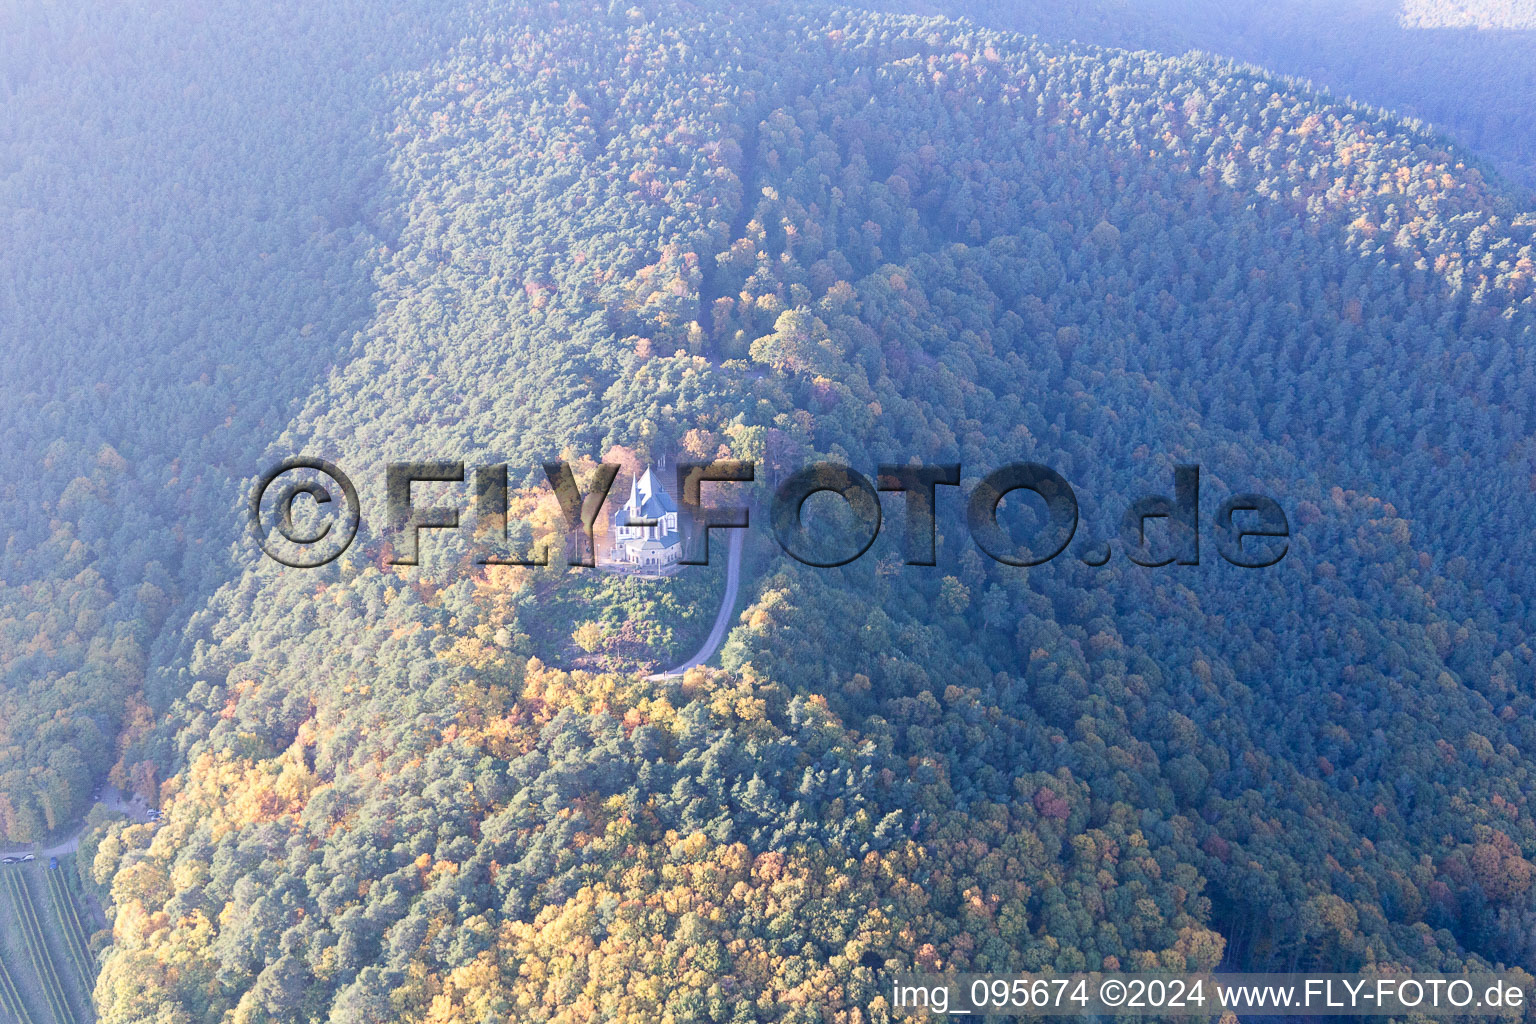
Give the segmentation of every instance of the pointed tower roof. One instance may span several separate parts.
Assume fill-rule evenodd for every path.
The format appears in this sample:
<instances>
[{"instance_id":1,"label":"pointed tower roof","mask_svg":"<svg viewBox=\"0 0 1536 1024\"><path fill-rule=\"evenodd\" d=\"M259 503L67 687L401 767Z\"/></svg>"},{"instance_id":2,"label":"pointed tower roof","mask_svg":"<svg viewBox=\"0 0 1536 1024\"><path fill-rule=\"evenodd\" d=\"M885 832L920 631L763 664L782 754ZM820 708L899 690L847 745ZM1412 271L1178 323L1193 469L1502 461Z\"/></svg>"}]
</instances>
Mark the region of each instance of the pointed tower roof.
<instances>
[{"instance_id":1,"label":"pointed tower roof","mask_svg":"<svg viewBox=\"0 0 1536 1024\"><path fill-rule=\"evenodd\" d=\"M676 512L677 508L669 494L660 486L649 465L635 484L638 514L644 518L658 518L662 515Z\"/></svg>"},{"instance_id":2,"label":"pointed tower roof","mask_svg":"<svg viewBox=\"0 0 1536 1024\"><path fill-rule=\"evenodd\" d=\"M621 526L650 521L662 524L668 514L677 514L677 506L669 494L665 491L649 466L632 482L630 497L623 507L614 513L613 520L616 525ZM671 544L678 535L676 530L664 530L659 539L665 544Z\"/></svg>"}]
</instances>

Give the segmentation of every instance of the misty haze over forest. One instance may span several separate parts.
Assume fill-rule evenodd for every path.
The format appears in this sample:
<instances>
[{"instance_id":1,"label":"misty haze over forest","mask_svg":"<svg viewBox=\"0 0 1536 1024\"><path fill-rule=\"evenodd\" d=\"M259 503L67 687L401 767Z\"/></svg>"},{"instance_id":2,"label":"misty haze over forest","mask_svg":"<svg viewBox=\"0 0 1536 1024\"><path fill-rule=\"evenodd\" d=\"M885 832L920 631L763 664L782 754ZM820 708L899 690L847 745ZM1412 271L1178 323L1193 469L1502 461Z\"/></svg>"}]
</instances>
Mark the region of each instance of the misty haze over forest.
<instances>
[{"instance_id":1,"label":"misty haze over forest","mask_svg":"<svg viewBox=\"0 0 1536 1024\"><path fill-rule=\"evenodd\" d=\"M1536 971L1536 669L1527 552L1536 549L1536 8L1527 2L888 2L873 10L811 2L352 0L91 3L0 7L0 431L0 857L0 1022L890 1021L893 972ZM712 566L664 572L480 564L470 483L417 484L415 502L458 506L465 528L423 532L420 565L405 565L384 505L387 465L427 459L509 467L510 544L556 535L565 523L542 466L563 458L585 488L601 462L619 468L603 523L649 466L668 489L679 462L750 460L755 481L710 492L752 512L739 552L717 531ZM937 489L936 565L906 564L903 496L884 494L884 525L866 555L839 568L806 567L780 551L768 518L775 487L801 466L830 461L864 473L911 463L961 466L961 486ZM358 484L357 539L322 568L281 566L254 542L247 509L259 478L293 455L329 460ZM1048 565L1006 565L972 541L964 499L992 469L1041 462L1071 481L1080 512L1072 544ZM1136 565L1121 518L1135 498L1175 494L1175 466L1199 465L1200 564ZM1251 571L1217 557L1217 508L1246 492L1273 496L1289 524L1285 558ZM1016 535L1044 521L1021 496L1002 517ZM1146 548L1163 553L1183 535L1151 516Z\"/></svg>"}]
</instances>

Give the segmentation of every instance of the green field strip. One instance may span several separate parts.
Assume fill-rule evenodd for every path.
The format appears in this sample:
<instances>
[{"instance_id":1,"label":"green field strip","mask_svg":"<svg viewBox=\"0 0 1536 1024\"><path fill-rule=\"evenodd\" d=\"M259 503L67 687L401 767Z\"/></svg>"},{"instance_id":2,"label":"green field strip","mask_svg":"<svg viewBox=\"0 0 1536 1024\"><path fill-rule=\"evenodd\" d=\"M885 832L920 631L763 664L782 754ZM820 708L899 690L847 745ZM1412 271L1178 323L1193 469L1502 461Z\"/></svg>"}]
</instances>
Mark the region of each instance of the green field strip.
<instances>
[{"instance_id":1,"label":"green field strip","mask_svg":"<svg viewBox=\"0 0 1536 1024\"><path fill-rule=\"evenodd\" d=\"M86 990L90 990L95 984L94 962L90 958L85 930L78 913L78 907L63 881L60 868L47 870L47 876L53 909L67 948Z\"/></svg>"},{"instance_id":2,"label":"green field strip","mask_svg":"<svg viewBox=\"0 0 1536 1024\"><path fill-rule=\"evenodd\" d=\"M28 951L53 1015L58 1024L79 1024L76 1017L66 998L65 991L48 951L30 891L23 881L19 871L7 870L3 874L19 919Z\"/></svg>"},{"instance_id":3,"label":"green field strip","mask_svg":"<svg viewBox=\"0 0 1536 1024\"><path fill-rule=\"evenodd\" d=\"M2 956L0 956L0 1008L10 1018L20 1024L34 1024L32 1019L11 976Z\"/></svg>"}]
</instances>

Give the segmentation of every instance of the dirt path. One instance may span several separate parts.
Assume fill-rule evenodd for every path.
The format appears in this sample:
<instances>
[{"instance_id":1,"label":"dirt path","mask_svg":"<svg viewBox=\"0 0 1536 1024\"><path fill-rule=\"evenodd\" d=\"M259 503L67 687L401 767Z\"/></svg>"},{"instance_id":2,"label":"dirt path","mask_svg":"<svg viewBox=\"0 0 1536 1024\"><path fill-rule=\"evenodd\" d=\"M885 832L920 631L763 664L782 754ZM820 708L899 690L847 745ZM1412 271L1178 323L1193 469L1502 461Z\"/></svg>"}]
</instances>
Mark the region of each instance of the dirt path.
<instances>
[{"instance_id":1,"label":"dirt path","mask_svg":"<svg viewBox=\"0 0 1536 1024\"><path fill-rule=\"evenodd\" d=\"M721 604L711 631L701 648L691 659L668 671L652 675L647 679L656 680L681 676L689 669L703 664L713 657L721 645L731 625L739 589L741 554L746 530L734 529L729 532L727 579Z\"/></svg>"}]
</instances>

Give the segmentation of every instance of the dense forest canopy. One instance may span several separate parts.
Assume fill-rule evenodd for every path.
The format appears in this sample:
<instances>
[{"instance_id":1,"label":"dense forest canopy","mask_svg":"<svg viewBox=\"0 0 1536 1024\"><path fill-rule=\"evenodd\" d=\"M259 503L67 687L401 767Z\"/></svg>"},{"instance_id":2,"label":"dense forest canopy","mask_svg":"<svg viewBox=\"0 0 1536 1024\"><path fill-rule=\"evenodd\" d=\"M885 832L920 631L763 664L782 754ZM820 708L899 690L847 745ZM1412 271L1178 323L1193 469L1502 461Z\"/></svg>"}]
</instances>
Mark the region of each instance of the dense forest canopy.
<instances>
[{"instance_id":1,"label":"dense forest canopy","mask_svg":"<svg viewBox=\"0 0 1536 1024\"><path fill-rule=\"evenodd\" d=\"M561 3L94 6L4 14L25 44L2 71L0 210L15 244L0 252L0 340L16 366L0 403L8 435L0 497L0 835L30 842L74 821L102 772L163 806L163 825L107 824L90 833L88 874L110 900L113 929L96 992L103 1021L888 1020L876 977L884 969L1536 968L1532 579L1512 553L1533 547L1536 219L1523 199L1425 127L1223 60L1058 45L969 24L785 4ZM871 554L840 570L798 566L754 529L740 613L717 667L652 679L708 625L720 572L647 583L569 569L482 568L446 537L420 567L393 566L376 488L354 548L323 570L290 570L263 559L246 536L245 491L268 465L299 451L331 458L364 482L405 458L511 464L518 516L535 525L551 513L538 465L731 457L759 463L756 498L807 461L961 463L967 491L990 468L1025 459L1051 464L1077 488L1085 542L1109 540L1129 499L1172 489L1175 464L1201 464L1203 515L1238 491L1274 494L1294 526L1289 556L1270 570L1058 561L1032 570L991 562L968 541L960 500L940 499L938 566L902 567L897 500Z\"/></svg>"},{"instance_id":2,"label":"dense forest canopy","mask_svg":"<svg viewBox=\"0 0 1536 1024\"><path fill-rule=\"evenodd\" d=\"M1521 187L1536 188L1536 127L1528 113L1536 103L1536 5L1526 0L1280 0L1276 2L1229 2L1225 0L1044 0L1022 4L1005 0L880 0L870 5L897 13L968 17L985 26L1039 34L1044 41L1085 43L1179 54L1195 50L1253 63L1355 100L1429 122Z\"/></svg>"}]
</instances>

